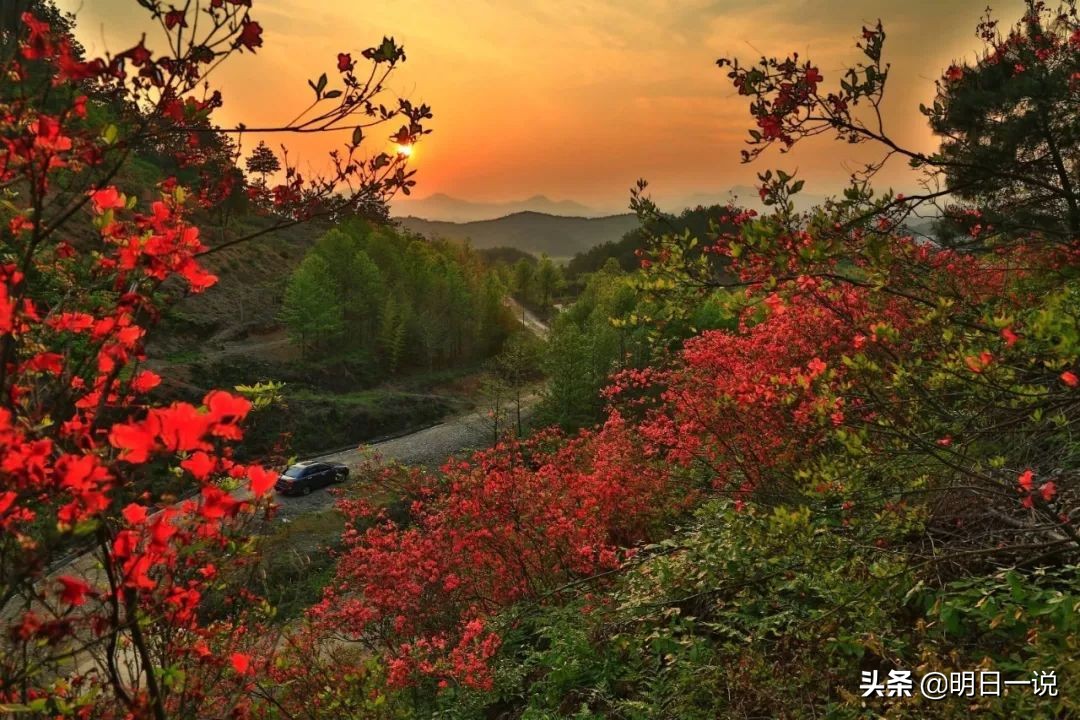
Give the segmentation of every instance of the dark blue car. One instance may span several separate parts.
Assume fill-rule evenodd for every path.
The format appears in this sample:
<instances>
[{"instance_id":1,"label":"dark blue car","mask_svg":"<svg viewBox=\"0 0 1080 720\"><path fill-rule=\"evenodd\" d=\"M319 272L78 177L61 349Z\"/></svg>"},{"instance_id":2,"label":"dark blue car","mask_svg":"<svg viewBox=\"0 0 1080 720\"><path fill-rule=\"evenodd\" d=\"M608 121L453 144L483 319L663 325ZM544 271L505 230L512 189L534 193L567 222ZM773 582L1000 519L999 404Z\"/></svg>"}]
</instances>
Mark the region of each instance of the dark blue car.
<instances>
[{"instance_id":1,"label":"dark blue car","mask_svg":"<svg viewBox=\"0 0 1080 720\"><path fill-rule=\"evenodd\" d=\"M349 470L344 464L324 462L307 461L295 464L286 470L278 479L275 484L275 488L279 493L287 495L307 495L313 490L332 484L344 482L348 476Z\"/></svg>"}]
</instances>

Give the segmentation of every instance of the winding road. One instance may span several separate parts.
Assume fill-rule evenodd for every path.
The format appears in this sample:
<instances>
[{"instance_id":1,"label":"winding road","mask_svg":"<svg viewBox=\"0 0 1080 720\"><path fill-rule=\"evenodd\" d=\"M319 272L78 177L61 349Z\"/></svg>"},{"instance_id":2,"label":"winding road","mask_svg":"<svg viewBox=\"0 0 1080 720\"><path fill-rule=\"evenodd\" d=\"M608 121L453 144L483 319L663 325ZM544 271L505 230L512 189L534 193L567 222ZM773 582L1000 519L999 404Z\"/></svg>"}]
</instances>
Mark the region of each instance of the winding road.
<instances>
[{"instance_id":1,"label":"winding road","mask_svg":"<svg viewBox=\"0 0 1080 720\"><path fill-rule=\"evenodd\" d=\"M489 446L493 432L492 422L486 409L452 417L432 426L381 441L314 457L307 459L345 463L352 471L373 455L382 460L436 468L452 455L465 453ZM310 513L328 509L335 503L336 493L319 490L306 496L294 497L275 496L275 500L279 506L277 517L286 521ZM62 575L81 577L93 585L104 586L103 572L93 553L88 552L60 562L52 568L44 582L49 582ZM526 327L543 338L548 331L548 327L529 311L525 311ZM537 395L531 394L522 399L522 416L525 420L532 414L538 402ZM245 486L232 492L237 499L251 499L251 493ZM0 619L5 619L12 611L13 602L0 609ZM521 314L521 306L508 298L508 304ZM509 413L512 403L507 401L504 408ZM355 475L349 482L355 482Z\"/></svg>"},{"instance_id":2,"label":"winding road","mask_svg":"<svg viewBox=\"0 0 1080 720\"><path fill-rule=\"evenodd\" d=\"M381 460L434 468L438 467L451 455L464 453L490 446L493 428L487 411L477 411L450 418L433 426L383 441L309 458L313 460L344 463L353 471L365 460L374 455ZM335 494L320 490L305 496L289 497L278 495L275 500L279 506L277 516L282 519L291 519L301 515L326 509L334 504ZM522 400L522 417L527 418L535 408L539 398L531 394ZM250 493L243 489L233 493L239 499L250 499Z\"/></svg>"}]
</instances>

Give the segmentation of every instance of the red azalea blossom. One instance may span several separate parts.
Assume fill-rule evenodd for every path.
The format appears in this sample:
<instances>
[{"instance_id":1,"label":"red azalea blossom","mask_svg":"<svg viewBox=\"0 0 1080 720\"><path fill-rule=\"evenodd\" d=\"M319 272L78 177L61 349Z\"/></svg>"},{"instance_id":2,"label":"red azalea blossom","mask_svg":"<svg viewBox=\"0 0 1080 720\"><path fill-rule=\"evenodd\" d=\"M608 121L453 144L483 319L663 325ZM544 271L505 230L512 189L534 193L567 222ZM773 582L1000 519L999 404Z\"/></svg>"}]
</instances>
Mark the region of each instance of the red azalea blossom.
<instances>
[{"instance_id":1,"label":"red azalea blossom","mask_svg":"<svg viewBox=\"0 0 1080 720\"><path fill-rule=\"evenodd\" d=\"M271 472L260 466L250 466L247 471L247 476L249 480L251 492L257 496L264 494L273 488L277 478L276 473Z\"/></svg>"},{"instance_id":2,"label":"red azalea blossom","mask_svg":"<svg viewBox=\"0 0 1080 720\"><path fill-rule=\"evenodd\" d=\"M117 209L125 207L125 200L115 187L110 186L91 193L91 200L96 212L102 213L109 209Z\"/></svg>"},{"instance_id":3,"label":"red azalea blossom","mask_svg":"<svg viewBox=\"0 0 1080 720\"><path fill-rule=\"evenodd\" d=\"M138 525L144 522L147 517L147 507L135 503L131 503L123 509L122 514L125 520L132 525Z\"/></svg>"},{"instance_id":4,"label":"red azalea blossom","mask_svg":"<svg viewBox=\"0 0 1080 720\"><path fill-rule=\"evenodd\" d=\"M153 372L147 370L141 372L132 379L131 384L132 389L140 393L146 393L159 385L161 381L160 376Z\"/></svg>"},{"instance_id":5,"label":"red azalea blossom","mask_svg":"<svg viewBox=\"0 0 1080 720\"><path fill-rule=\"evenodd\" d=\"M215 460L205 452L201 451L197 451L180 463L181 467L189 471L197 480L202 481L206 480L214 470L216 466Z\"/></svg>"},{"instance_id":6,"label":"red azalea blossom","mask_svg":"<svg viewBox=\"0 0 1080 720\"><path fill-rule=\"evenodd\" d=\"M91 591L91 587L84 581L70 576L61 576L56 579L63 587L60 596L60 600L65 603L74 606L82 606L85 602L85 596Z\"/></svg>"},{"instance_id":7,"label":"red azalea blossom","mask_svg":"<svg viewBox=\"0 0 1080 720\"><path fill-rule=\"evenodd\" d=\"M262 37L262 30L261 25L257 22L244 19L241 30L237 40L238 45L242 46L252 51L263 44Z\"/></svg>"},{"instance_id":8,"label":"red azalea blossom","mask_svg":"<svg viewBox=\"0 0 1080 720\"><path fill-rule=\"evenodd\" d=\"M230 661L235 671L240 674L247 674L250 667L250 656L242 653L233 653L230 657Z\"/></svg>"},{"instance_id":9,"label":"red azalea blossom","mask_svg":"<svg viewBox=\"0 0 1080 720\"><path fill-rule=\"evenodd\" d=\"M164 20L167 29L171 30L178 25L181 27L187 27L186 17L184 11L182 10L173 9L165 13Z\"/></svg>"}]
</instances>

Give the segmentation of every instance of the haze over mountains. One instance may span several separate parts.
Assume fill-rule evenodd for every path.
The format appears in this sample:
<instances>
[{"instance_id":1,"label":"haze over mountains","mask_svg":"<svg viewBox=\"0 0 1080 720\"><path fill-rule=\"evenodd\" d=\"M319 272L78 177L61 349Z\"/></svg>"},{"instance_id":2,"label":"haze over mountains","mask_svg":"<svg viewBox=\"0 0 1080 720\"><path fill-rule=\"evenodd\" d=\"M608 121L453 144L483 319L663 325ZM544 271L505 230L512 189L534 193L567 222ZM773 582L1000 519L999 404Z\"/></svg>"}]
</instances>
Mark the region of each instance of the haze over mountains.
<instances>
[{"instance_id":1,"label":"haze over mountains","mask_svg":"<svg viewBox=\"0 0 1080 720\"><path fill-rule=\"evenodd\" d=\"M603 243L617 241L627 232L639 226L636 216L624 210L594 208L572 200L554 200L543 195L536 195L525 200L504 202L474 202L439 193L422 198L400 198L393 202L392 211L399 224L406 229L429 237L460 241L468 240L478 249L506 246L515 248L537 255L546 254L554 258L565 259ZM678 215L686 208L734 203L742 207L760 210L764 207L755 188L748 186L736 186L724 191L702 192L685 195L657 195L655 199L661 210ZM797 198L798 209L823 202L822 196L800 194Z\"/></svg>"},{"instance_id":2,"label":"haze over mountains","mask_svg":"<svg viewBox=\"0 0 1080 720\"><path fill-rule=\"evenodd\" d=\"M605 242L618 240L627 232L639 226L637 217L629 213L596 218L582 217L569 217L526 211L493 219L462 223L429 220L413 217L398 218L398 223L404 228L428 237L471 242L474 248L512 247L537 255L546 254L554 258L567 259L578 253Z\"/></svg>"},{"instance_id":3,"label":"haze over mountains","mask_svg":"<svg viewBox=\"0 0 1080 720\"><path fill-rule=\"evenodd\" d=\"M528 212L567 217L581 217L590 218L624 214L628 212L629 200L620 204L608 204L598 207L567 199L556 200L540 194L521 200L498 202L473 201L454 197L444 193L437 193L424 197L398 197L392 203L392 214L396 217L413 217L428 220L460 223L494 219L517 213ZM662 210L676 214L687 208L735 202L744 207L760 209L762 205L756 188L745 185L738 185L727 189L684 194L660 193L652 196ZM800 193L796 204L808 207L820 203L825 196Z\"/></svg>"},{"instance_id":4,"label":"haze over mountains","mask_svg":"<svg viewBox=\"0 0 1080 720\"><path fill-rule=\"evenodd\" d=\"M591 208L571 200L555 201L543 195L536 195L524 200L504 202L475 202L456 198L440 192L423 198L405 198L395 199L392 205L393 215L400 217L414 217L429 220L455 222L468 222L493 219L521 212L530 212L569 217L596 217L615 213Z\"/></svg>"}]
</instances>

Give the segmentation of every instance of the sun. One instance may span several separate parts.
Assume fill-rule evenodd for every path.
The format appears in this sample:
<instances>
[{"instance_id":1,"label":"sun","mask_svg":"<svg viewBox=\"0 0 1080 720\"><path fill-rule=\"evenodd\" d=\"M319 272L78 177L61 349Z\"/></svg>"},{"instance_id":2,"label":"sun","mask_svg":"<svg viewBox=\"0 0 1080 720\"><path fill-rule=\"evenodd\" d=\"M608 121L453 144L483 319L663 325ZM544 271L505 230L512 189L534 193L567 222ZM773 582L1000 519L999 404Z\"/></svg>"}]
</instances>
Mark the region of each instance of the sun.
<instances>
[{"instance_id":1,"label":"sun","mask_svg":"<svg viewBox=\"0 0 1080 720\"><path fill-rule=\"evenodd\" d=\"M395 148L398 155L406 157L411 157L413 154L413 146L410 144L396 144Z\"/></svg>"}]
</instances>

